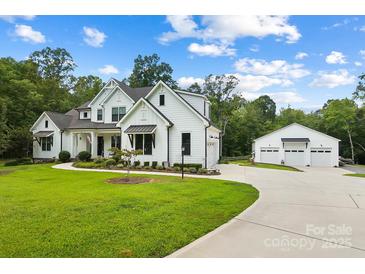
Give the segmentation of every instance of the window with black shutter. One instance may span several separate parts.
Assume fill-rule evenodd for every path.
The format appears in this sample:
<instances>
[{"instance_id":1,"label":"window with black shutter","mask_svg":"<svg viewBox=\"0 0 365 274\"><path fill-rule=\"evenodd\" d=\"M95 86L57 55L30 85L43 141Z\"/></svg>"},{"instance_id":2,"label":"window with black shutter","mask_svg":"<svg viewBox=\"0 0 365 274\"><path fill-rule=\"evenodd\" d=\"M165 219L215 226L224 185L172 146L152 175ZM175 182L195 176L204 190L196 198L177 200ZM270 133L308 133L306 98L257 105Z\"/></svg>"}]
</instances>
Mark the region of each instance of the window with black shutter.
<instances>
[{"instance_id":1,"label":"window with black shutter","mask_svg":"<svg viewBox=\"0 0 365 274\"><path fill-rule=\"evenodd\" d=\"M184 150L183 154L186 155L190 155L191 153L191 134L189 133L182 133L182 146L184 149Z\"/></svg>"}]
</instances>

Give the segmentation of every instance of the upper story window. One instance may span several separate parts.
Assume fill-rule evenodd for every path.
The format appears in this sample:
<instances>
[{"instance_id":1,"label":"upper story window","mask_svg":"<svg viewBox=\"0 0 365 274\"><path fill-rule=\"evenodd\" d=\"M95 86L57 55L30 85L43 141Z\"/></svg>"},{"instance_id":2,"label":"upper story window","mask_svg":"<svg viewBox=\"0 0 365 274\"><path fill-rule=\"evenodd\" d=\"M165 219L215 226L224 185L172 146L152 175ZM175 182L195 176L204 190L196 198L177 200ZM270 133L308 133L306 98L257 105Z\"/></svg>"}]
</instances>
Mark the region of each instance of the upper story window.
<instances>
[{"instance_id":1,"label":"upper story window","mask_svg":"<svg viewBox=\"0 0 365 274\"><path fill-rule=\"evenodd\" d=\"M48 128L48 120L45 120L45 128Z\"/></svg>"},{"instance_id":2,"label":"upper story window","mask_svg":"<svg viewBox=\"0 0 365 274\"><path fill-rule=\"evenodd\" d=\"M191 134L189 133L182 133L182 148L184 148L183 154L186 155L190 155L191 153Z\"/></svg>"},{"instance_id":3,"label":"upper story window","mask_svg":"<svg viewBox=\"0 0 365 274\"><path fill-rule=\"evenodd\" d=\"M87 112L83 112L83 118L87 118L88 117L88 113Z\"/></svg>"},{"instance_id":4,"label":"upper story window","mask_svg":"<svg viewBox=\"0 0 365 274\"><path fill-rule=\"evenodd\" d=\"M98 121L102 121L103 119L103 114L102 109L98 109L97 112L97 119Z\"/></svg>"},{"instance_id":5,"label":"upper story window","mask_svg":"<svg viewBox=\"0 0 365 274\"><path fill-rule=\"evenodd\" d=\"M116 107L112 108L112 122L116 122L120 121L122 117L126 114L126 107Z\"/></svg>"},{"instance_id":6,"label":"upper story window","mask_svg":"<svg viewBox=\"0 0 365 274\"><path fill-rule=\"evenodd\" d=\"M165 95L161 94L159 97L159 104L160 106L164 106L165 104Z\"/></svg>"}]
</instances>

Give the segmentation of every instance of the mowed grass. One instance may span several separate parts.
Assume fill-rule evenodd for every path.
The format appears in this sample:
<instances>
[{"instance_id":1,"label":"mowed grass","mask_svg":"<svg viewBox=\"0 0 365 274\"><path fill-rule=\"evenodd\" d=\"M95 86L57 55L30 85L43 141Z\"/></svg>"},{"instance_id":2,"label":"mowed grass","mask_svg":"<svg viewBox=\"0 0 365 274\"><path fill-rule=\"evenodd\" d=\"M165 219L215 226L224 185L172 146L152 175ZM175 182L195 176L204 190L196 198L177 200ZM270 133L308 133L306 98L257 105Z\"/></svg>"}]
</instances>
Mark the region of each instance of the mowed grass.
<instances>
[{"instance_id":1,"label":"mowed grass","mask_svg":"<svg viewBox=\"0 0 365 274\"><path fill-rule=\"evenodd\" d=\"M154 183L123 185L105 183L106 179L126 175L111 173L57 170L48 164L16 167L2 167L0 177L0 257L163 257L184 246L226 222L251 205L259 196L258 190L249 185L235 182L198 178L187 178L182 181L179 177L157 176L145 175L156 180Z\"/></svg>"},{"instance_id":2,"label":"mowed grass","mask_svg":"<svg viewBox=\"0 0 365 274\"><path fill-rule=\"evenodd\" d=\"M252 163L251 161L247 160L237 160L233 161L230 161L231 164L237 164L241 166L255 167L260 168L264 168L281 170L294 171L300 171L298 172L302 171L298 169L290 166L280 165L265 163Z\"/></svg>"},{"instance_id":3,"label":"mowed grass","mask_svg":"<svg viewBox=\"0 0 365 274\"><path fill-rule=\"evenodd\" d=\"M365 178L365 174L344 174L345 176L358 177Z\"/></svg>"}]
</instances>

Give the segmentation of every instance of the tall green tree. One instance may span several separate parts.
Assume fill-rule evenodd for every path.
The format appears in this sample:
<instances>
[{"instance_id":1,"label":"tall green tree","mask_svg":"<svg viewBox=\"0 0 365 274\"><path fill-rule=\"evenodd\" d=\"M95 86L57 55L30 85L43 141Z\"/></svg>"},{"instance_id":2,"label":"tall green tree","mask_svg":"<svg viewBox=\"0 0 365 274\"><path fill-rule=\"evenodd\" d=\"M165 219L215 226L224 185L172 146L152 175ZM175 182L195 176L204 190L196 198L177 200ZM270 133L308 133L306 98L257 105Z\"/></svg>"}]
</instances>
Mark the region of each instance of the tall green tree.
<instances>
[{"instance_id":1,"label":"tall green tree","mask_svg":"<svg viewBox=\"0 0 365 274\"><path fill-rule=\"evenodd\" d=\"M207 95L210 100L211 104L211 118L214 123L222 130L222 134L224 137L226 127L230 120L232 112L242 105L245 100L236 94L236 90L239 80L235 76L231 75L210 75L205 78L205 81L203 87L203 94Z\"/></svg>"},{"instance_id":2,"label":"tall green tree","mask_svg":"<svg viewBox=\"0 0 365 274\"><path fill-rule=\"evenodd\" d=\"M173 88L177 88L177 82L172 78L173 69L169 64L164 62L160 62L160 58L157 54L153 54L149 56L143 56L139 55L134 61L134 67L131 75L127 79L127 83L133 88L150 86L154 86L157 82L161 80L166 83L169 87Z\"/></svg>"},{"instance_id":3,"label":"tall green tree","mask_svg":"<svg viewBox=\"0 0 365 274\"><path fill-rule=\"evenodd\" d=\"M87 75L89 76L83 76L76 78L73 80L74 84L72 95L73 106L78 106L90 100L95 97L98 92L103 88L104 84L101 78L97 77L99 76Z\"/></svg>"},{"instance_id":4,"label":"tall green tree","mask_svg":"<svg viewBox=\"0 0 365 274\"><path fill-rule=\"evenodd\" d=\"M194 83L187 88L187 91L198 94L201 94L202 93L202 89L200 85L196 82Z\"/></svg>"},{"instance_id":5,"label":"tall green tree","mask_svg":"<svg viewBox=\"0 0 365 274\"><path fill-rule=\"evenodd\" d=\"M8 139L8 135L9 129L7 123L7 118L6 114L7 110L5 102L2 101L4 100L0 100L0 157L6 149L7 149L9 140Z\"/></svg>"},{"instance_id":6,"label":"tall green tree","mask_svg":"<svg viewBox=\"0 0 365 274\"><path fill-rule=\"evenodd\" d=\"M354 93L353 94L354 99L359 99L364 101L365 103L365 74L363 74L359 76L359 82Z\"/></svg>"},{"instance_id":7,"label":"tall green tree","mask_svg":"<svg viewBox=\"0 0 365 274\"><path fill-rule=\"evenodd\" d=\"M357 107L356 103L352 100L345 98L347 99L343 99L329 100L325 106L323 107L322 111L327 128L332 131L345 131L348 136L351 152L351 157L354 161L354 152L353 133L356 126L356 121Z\"/></svg>"},{"instance_id":8,"label":"tall green tree","mask_svg":"<svg viewBox=\"0 0 365 274\"><path fill-rule=\"evenodd\" d=\"M274 121L276 114L276 105L274 101L267 95L263 95L253 101L253 104L261 111L264 118L265 119L270 121Z\"/></svg>"},{"instance_id":9,"label":"tall green tree","mask_svg":"<svg viewBox=\"0 0 365 274\"><path fill-rule=\"evenodd\" d=\"M39 72L43 79L51 80L55 81L65 87L70 87L72 78L72 74L75 68L76 68L76 64L73 59L71 55L67 50L63 48L58 48L54 49L47 47L42 50L33 52L28 58L38 66Z\"/></svg>"}]
</instances>

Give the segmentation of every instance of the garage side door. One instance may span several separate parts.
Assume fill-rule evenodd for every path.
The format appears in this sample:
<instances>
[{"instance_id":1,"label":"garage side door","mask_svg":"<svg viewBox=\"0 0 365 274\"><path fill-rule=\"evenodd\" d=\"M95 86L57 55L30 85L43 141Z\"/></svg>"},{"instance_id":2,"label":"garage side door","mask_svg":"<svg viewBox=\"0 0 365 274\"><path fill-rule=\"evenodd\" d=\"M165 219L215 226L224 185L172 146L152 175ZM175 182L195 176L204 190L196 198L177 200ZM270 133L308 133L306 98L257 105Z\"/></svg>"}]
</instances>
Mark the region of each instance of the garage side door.
<instances>
[{"instance_id":1,"label":"garage side door","mask_svg":"<svg viewBox=\"0 0 365 274\"><path fill-rule=\"evenodd\" d=\"M304 149L285 149L285 165L294 166L305 166L305 156Z\"/></svg>"},{"instance_id":2,"label":"garage side door","mask_svg":"<svg viewBox=\"0 0 365 274\"><path fill-rule=\"evenodd\" d=\"M331 163L332 153L332 149L330 148L311 148L311 166L325 167L329 167L333 165Z\"/></svg>"},{"instance_id":3,"label":"garage side door","mask_svg":"<svg viewBox=\"0 0 365 274\"><path fill-rule=\"evenodd\" d=\"M261 148L260 151L260 162L265 163L267 163L280 164L279 153L279 148Z\"/></svg>"}]
</instances>

